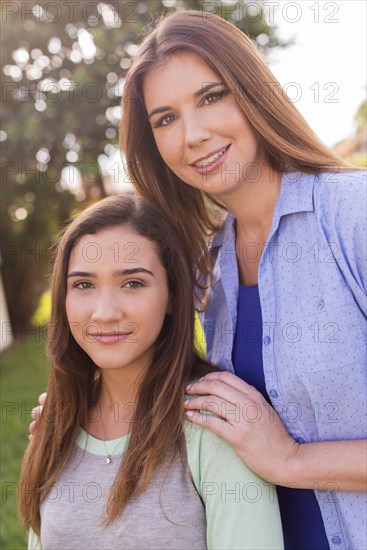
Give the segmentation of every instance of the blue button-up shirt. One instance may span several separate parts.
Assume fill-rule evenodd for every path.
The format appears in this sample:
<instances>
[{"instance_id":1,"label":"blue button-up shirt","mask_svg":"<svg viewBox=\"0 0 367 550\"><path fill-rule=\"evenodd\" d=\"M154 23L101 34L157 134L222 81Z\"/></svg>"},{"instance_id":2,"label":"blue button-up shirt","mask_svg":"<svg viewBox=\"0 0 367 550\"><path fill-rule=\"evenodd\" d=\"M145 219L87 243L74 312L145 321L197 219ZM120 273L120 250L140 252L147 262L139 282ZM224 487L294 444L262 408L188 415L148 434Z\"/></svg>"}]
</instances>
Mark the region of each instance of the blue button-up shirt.
<instances>
[{"instance_id":1,"label":"blue button-up shirt","mask_svg":"<svg viewBox=\"0 0 367 550\"><path fill-rule=\"evenodd\" d=\"M258 281L263 323L263 363L267 393L290 434L299 442L362 439L367 438L366 407L366 174L362 172L313 174L287 173L283 175L280 193L275 209L270 232L260 259ZM239 285L236 253L246 254L247 250L235 251L234 218L229 212L222 230L214 237L210 251L213 258L213 275L207 308L201 319L204 327L208 359L233 373L232 351L237 319L237 304ZM327 491L319 491L315 483L315 492L319 503L331 549L367 549L365 494L338 492L337 479ZM254 247L261 248L254 242L248 257L253 257Z\"/></svg>"}]
</instances>

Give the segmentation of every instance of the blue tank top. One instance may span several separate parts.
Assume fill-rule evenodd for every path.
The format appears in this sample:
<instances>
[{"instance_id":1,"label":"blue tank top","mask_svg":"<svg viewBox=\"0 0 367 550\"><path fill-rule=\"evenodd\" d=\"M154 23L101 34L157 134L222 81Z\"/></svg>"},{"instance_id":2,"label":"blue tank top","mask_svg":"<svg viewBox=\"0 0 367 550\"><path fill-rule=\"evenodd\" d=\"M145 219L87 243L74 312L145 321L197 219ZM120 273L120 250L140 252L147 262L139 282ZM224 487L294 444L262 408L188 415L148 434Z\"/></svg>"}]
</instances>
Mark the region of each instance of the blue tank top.
<instances>
[{"instance_id":1,"label":"blue tank top","mask_svg":"<svg viewBox=\"0 0 367 550\"><path fill-rule=\"evenodd\" d=\"M239 293L236 331L232 355L233 363L236 375L259 390L266 400L270 403L265 384L262 355L262 316L259 296L258 285L252 286L240 286ZM277 487L277 491L282 522L285 546L285 550L330 550L319 506L313 490L293 489L282 487Z\"/></svg>"}]
</instances>

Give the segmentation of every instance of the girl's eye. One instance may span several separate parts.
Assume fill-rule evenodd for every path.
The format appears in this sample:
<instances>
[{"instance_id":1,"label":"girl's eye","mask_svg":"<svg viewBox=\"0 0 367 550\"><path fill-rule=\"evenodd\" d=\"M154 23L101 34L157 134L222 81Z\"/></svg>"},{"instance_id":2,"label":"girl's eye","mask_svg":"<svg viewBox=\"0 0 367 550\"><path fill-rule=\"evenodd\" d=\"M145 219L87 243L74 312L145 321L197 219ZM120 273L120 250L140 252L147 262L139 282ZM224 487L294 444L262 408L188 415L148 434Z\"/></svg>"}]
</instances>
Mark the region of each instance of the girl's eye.
<instances>
[{"instance_id":1,"label":"girl's eye","mask_svg":"<svg viewBox=\"0 0 367 550\"><path fill-rule=\"evenodd\" d=\"M78 281L72 284L73 288L77 288L83 290L87 290L93 287L92 283L87 281Z\"/></svg>"},{"instance_id":2,"label":"girl's eye","mask_svg":"<svg viewBox=\"0 0 367 550\"><path fill-rule=\"evenodd\" d=\"M131 281L127 281L123 286L131 289L135 289L143 287L144 285L141 281L135 280L129 280Z\"/></svg>"},{"instance_id":3,"label":"girl's eye","mask_svg":"<svg viewBox=\"0 0 367 550\"><path fill-rule=\"evenodd\" d=\"M167 115L165 115L160 118L154 125L155 129L156 128L169 125L170 124L175 120L175 116L171 114Z\"/></svg>"},{"instance_id":4,"label":"girl's eye","mask_svg":"<svg viewBox=\"0 0 367 550\"><path fill-rule=\"evenodd\" d=\"M218 102L218 101L222 101L225 93L225 90L220 90L222 91L214 92L210 93L206 95L203 99L203 104L206 105L212 104Z\"/></svg>"}]
</instances>

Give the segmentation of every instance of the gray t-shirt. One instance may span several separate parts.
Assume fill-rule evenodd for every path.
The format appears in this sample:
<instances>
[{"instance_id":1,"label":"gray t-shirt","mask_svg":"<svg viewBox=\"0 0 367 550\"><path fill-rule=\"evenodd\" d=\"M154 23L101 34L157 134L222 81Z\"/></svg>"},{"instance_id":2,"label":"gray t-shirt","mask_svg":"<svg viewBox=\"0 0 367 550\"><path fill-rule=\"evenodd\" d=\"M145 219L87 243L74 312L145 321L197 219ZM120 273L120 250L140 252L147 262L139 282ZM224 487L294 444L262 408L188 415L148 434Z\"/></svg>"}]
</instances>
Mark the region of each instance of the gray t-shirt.
<instances>
[{"instance_id":1,"label":"gray t-shirt","mask_svg":"<svg viewBox=\"0 0 367 550\"><path fill-rule=\"evenodd\" d=\"M81 430L72 456L41 506L41 541L31 531L29 539L29 548L47 550L86 548L98 550L163 550L246 549L283 549L283 541L278 506L273 486L258 477L247 468L228 444L207 430L185 421L185 434L187 453L187 461L178 456L157 469L146 491L128 504L123 514L107 528L102 527L108 493L118 470L129 436L116 440L104 442L112 456L112 463L106 464L106 451L104 443Z\"/></svg>"}]
</instances>

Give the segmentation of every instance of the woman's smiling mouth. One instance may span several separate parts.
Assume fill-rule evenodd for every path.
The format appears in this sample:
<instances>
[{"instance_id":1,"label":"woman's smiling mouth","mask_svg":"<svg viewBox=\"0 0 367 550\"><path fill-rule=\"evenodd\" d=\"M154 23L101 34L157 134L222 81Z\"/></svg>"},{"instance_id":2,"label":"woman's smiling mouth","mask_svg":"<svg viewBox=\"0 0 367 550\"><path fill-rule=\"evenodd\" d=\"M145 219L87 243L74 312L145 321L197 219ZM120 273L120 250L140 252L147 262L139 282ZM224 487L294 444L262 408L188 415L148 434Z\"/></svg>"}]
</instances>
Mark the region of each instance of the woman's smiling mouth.
<instances>
[{"instance_id":1,"label":"woman's smiling mouth","mask_svg":"<svg viewBox=\"0 0 367 550\"><path fill-rule=\"evenodd\" d=\"M201 158L197 160L190 164L193 166L199 167L203 167L207 166L220 157L228 150L229 146L229 145L225 147L212 153L208 156L204 157L199 157Z\"/></svg>"},{"instance_id":2,"label":"woman's smiling mouth","mask_svg":"<svg viewBox=\"0 0 367 550\"><path fill-rule=\"evenodd\" d=\"M219 167L225 160L230 147L230 144L225 147L217 150L211 153L205 157L201 157L189 165L200 173L206 173L215 169Z\"/></svg>"}]
</instances>

